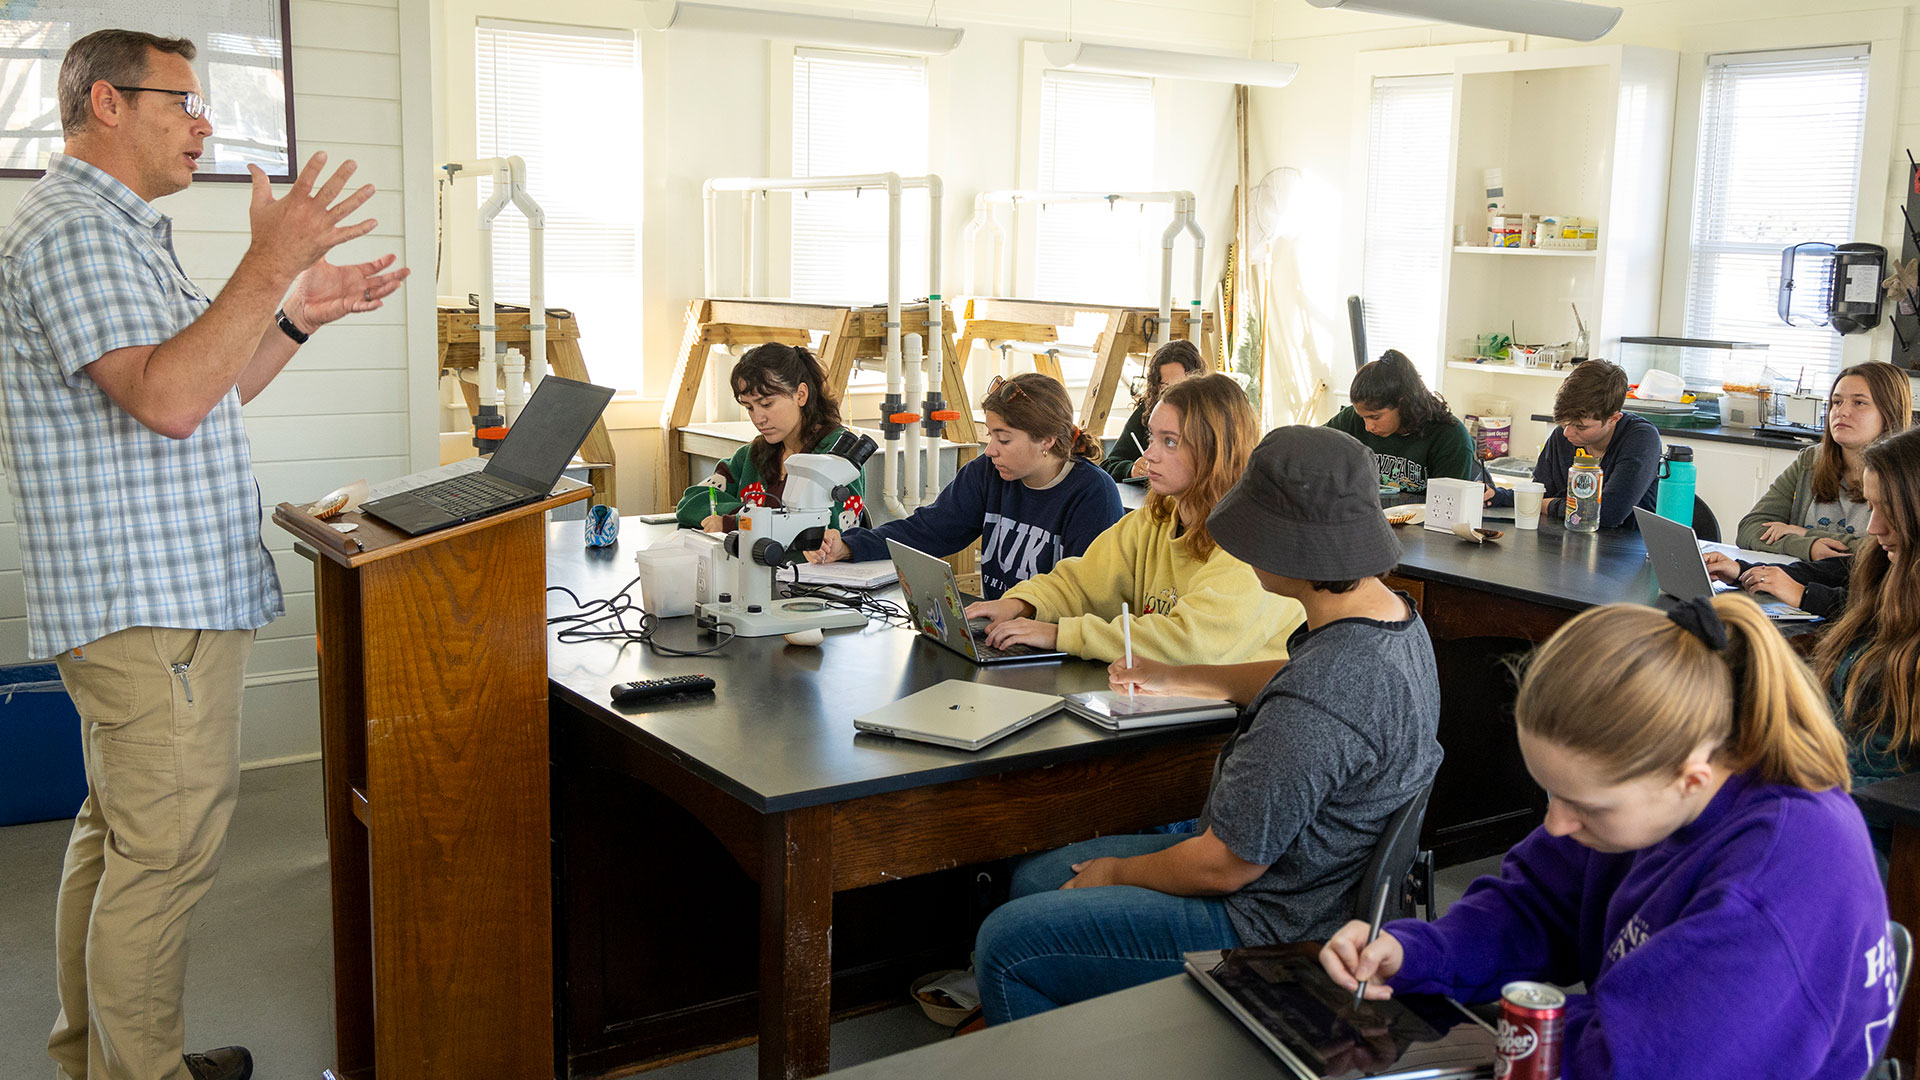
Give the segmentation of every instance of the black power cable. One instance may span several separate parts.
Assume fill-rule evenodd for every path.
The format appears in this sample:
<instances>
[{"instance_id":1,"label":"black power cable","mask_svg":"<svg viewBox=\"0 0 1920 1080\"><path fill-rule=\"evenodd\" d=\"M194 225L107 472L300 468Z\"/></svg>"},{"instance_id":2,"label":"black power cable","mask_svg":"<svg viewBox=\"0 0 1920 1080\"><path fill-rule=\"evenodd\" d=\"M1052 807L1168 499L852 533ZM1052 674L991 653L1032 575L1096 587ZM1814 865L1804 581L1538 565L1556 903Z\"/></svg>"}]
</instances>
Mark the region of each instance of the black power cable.
<instances>
[{"instance_id":1,"label":"black power cable","mask_svg":"<svg viewBox=\"0 0 1920 1080\"><path fill-rule=\"evenodd\" d=\"M662 644L656 639L661 620L632 599L631 590L640 580L637 575L610 598L584 601L573 591L563 586L548 586L546 591L564 593L575 603L577 612L547 618L547 625L561 627L557 635L559 641L566 644L601 641L639 642L659 655L674 657L692 657L710 655L725 647L736 636L730 625L722 624L717 631L726 634L720 641L704 649L684 650ZM638 626L629 626L627 619L637 615Z\"/></svg>"}]
</instances>

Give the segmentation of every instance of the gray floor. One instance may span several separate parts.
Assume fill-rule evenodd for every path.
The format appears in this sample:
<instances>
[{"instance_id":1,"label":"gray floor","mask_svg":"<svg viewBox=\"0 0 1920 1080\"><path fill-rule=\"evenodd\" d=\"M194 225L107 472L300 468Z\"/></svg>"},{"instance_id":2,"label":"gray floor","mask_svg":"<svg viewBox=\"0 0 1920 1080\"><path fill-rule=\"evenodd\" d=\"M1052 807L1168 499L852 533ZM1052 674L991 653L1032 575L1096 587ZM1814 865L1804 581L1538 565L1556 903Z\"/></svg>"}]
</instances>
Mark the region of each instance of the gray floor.
<instances>
[{"instance_id":1,"label":"gray floor","mask_svg":"<svg viewBox=\"0 0 1920 1080\"><path fill-rule=\"evenodd\" d=\"M259 1080L311 1080L330 1064L331 1016L326 854L320 809L320 768L315 763L246 772L221 876L195 915L187 1001L189 1044L199 1048L238 1042L253 1049ZM56 822L0 828L0 1078L32 1078L52 1074L42 1047L56 1010L51 983L53 904L69 825ZM849 1066L946 1037L946 1030L925 1019L913 1005L903 1006L836 1024L832 1039L834 1068ZM742 1080L756 1076L756 1049L750 1046L652 1072L648 1080ZM1443 905L1455 899L1473 875L1494 869L1497 859L1441 871L1438 891Z\"/></svg>"}]
</instances>

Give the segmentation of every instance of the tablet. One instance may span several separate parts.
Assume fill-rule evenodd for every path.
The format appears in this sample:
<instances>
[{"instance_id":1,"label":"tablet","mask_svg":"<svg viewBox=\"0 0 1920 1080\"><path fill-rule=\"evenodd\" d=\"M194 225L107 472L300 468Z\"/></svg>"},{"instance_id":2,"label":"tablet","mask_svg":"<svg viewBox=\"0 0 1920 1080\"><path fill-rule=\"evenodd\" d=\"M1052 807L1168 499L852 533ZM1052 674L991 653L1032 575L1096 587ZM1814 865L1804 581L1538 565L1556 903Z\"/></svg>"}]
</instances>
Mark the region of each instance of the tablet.
<instances>
[{"instance_id":1,"label":"tablet","mask_svg":"<svg viewBox=\"0 0 1920 1080\"><path fill-rule=\"evenodd\" d=\"M1488 1076L1496 1058L1495 1031L1446 997L1409 994L1353 1005L1351 992L1337 986L1318 963L1319 943L1305 942L1186 953L1185 969L1301 1080L1400 1080Z\"/></svg>"}]
</instances>

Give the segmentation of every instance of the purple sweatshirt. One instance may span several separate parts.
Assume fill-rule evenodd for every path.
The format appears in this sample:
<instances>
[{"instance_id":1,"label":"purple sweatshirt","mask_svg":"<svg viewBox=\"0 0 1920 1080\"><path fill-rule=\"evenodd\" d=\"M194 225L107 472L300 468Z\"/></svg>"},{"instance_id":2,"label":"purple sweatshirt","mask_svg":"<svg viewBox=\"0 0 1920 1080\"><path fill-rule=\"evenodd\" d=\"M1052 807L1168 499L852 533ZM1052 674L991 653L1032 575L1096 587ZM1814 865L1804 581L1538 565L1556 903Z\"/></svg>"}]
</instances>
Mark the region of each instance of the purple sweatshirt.
<instances>
[{"instance_id":1,"label":"purple sweatshirt","mask_svg":"<svg viewBox=\"0 0 1920 1080\"><path fill-rule=\"evenodd\" d=\"M1699 818L1652 847L1624 854L1604 854L1538 829L1508 853L1499 877L1481 877L1437 923L1401 920L1386 927L1404 946L1405 962L1390 984L1398 991L1443 993L1468 1002L1494 1001L1507 981L1585 982L1589 993L1568 995L1563 1051L1563 1080L1617 1077L1774 1077L1801 1080L1861 1080L1890 1033L1895 982L1886 901L1862 817L1846 793L1761 783L1742 773L1729 778Z\"/></svg>"}]
</instances>

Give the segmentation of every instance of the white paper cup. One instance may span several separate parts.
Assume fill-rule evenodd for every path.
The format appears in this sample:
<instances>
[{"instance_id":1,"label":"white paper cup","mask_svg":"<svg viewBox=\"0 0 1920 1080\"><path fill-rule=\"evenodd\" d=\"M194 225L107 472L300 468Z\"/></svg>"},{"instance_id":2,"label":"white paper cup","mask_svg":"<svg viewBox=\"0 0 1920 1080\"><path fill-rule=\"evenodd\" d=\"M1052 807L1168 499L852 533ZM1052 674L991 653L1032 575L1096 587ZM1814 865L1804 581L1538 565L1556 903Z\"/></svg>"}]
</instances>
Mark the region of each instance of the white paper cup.
<instances>
[{"instance_id":1,"label":"white paper cup","mask_svg":"<svg viewBox=\"0 0 1920 1080\"><path fill-rule=\"evenodd\" d=\"M1544 497L1544 485L1537 482L1519 482L1513 486L1515 515L1515 524L1518 529L1529 530L1536 530L1539 526L1541 510Z\"/></svg>"}]
</instances>

